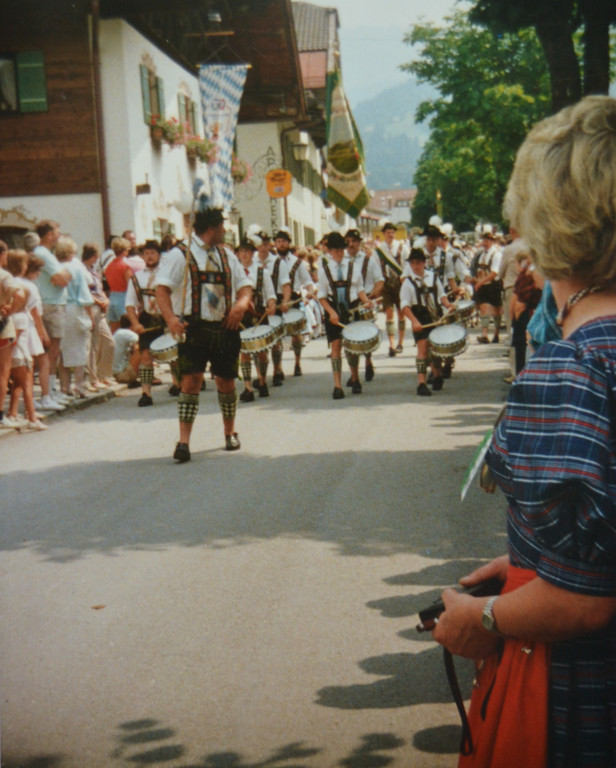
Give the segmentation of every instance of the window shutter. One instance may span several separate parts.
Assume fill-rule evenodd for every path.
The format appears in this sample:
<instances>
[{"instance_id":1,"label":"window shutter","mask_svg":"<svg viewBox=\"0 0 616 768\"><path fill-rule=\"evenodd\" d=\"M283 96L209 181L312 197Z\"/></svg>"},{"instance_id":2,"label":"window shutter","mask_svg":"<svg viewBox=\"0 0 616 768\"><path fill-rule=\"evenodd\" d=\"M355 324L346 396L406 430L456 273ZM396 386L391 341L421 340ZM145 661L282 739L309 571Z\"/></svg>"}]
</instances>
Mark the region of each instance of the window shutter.
<instances>
[{"instance_id":1,"label":"window shutter","mask_svg":"<svg viewBox=\"0 0 616 768\"><path fill-rule=\"evenodd\" d=\"M198 133L197 110L197 105L194 101L190 101L190 120L192 133L196 135Z\"/></svg>"},{"instance_id":2,"label":"window shutter","mask_svg":"<svg viewBox=\"0 0 616 768\"><path fill-rule=\"evenodd\" d=\"M178 114L180 123L183 124L187 121L186 98L182 93L178 93Z\"/></svg>"},{"instance_id":3,"label":"window shutter","mask_svg":"<svg viewBox=\"0 0 616 768\"><path fill-rule=\"evenodd\" d=\"M141 64L140 69L141 86L144 122L150 126L152 114L152 108L150 96L149 79L149 70L145 65Z\"/></svg>"},{"instance_id":4,"label":"window shutter","mask_svg":"<svg viewBox=\"0 0 616 768\"><path fill-rule=\"evenodd\" d=\"M44 57L42 51L32 51L17 54L16 59L17 79L19 99L19 108L21 112L42 112L47 111L48 107L45 70L44 65Z\"/></svg>"},{"instance_id":5,"label":"window shutter","mask_svg":"<svg viewBox=\"0 0 616 768\"><path fill-rule=\"evenodd\" d=\"M158 110L161 118L165 119L165 105L164 92L163 81L160 77L156 77L156 90L158 102Z\"/></svg>"}]
</instances>

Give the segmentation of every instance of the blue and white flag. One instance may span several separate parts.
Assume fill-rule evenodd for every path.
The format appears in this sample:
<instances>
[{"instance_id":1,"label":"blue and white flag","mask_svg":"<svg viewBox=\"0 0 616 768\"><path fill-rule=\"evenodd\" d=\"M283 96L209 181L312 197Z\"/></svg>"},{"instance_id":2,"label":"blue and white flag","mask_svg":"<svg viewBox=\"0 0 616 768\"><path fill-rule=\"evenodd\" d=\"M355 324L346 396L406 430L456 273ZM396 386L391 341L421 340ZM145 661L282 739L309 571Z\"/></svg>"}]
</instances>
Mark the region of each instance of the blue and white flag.
<instances>
[{"instance_id":1,"label":"blue and white flag","mask_svg":"<svg viewBox=\"0 0 616 768\"><path fill-rule=\"evenodd\" d=\"M212 64L200 66L199 75L202 112L205 135L216 143L218 147L217 159L210 167L211 188L213 205L229 210L233 203L233 183L231 172L233 145L240 104L247 73L248 66L244 64Z\"/></svg>"}]
</instances>

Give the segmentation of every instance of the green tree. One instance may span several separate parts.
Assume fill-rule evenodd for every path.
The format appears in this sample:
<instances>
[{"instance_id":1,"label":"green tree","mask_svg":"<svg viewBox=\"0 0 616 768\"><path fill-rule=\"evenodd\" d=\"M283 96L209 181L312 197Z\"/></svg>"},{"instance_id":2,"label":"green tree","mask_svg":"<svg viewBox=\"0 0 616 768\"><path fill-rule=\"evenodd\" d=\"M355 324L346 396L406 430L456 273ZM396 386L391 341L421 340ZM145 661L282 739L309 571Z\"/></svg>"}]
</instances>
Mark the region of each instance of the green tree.
<instances>
[{"instance_id":1,"label":"green tree","mask_svg":"<svg viewBox=\"0 0 616 768\"><path fill-rule=\"evenodd\" d=\"M497 34L534 28L541 43L550 72L552 107L554 112L590 93L608 93L610 80L610 24L616 23L616 2L612 0L507 0L477 0L470 13L470 19L485 26ZM577 38L581 33L582 58L578 56L576 50Z\"/></svg>"},{"instance_id":2,"label":"green tree","mask_svg":"<svg viewBox=\"0 0 616 768\"><path fill-rule=\"evenodd\" d=\"M414 25L404 39L409 44L421 46L421 57L400 67L416 75L419 81L431 83L440 94L437 98L422 103L417 110L417 121L430 120L431 136L424 148L414 179L418 192L413 208L413 224L421 227L436 210L436 196L440 193L444 218L453 222L458 229L472 228L479 219L500 221L502 201L517 149L530 128L548 113L550 104L549 77L542 50L533 29L497 35L470 22L466 14L457 11L442 28L432 24Z\"/></svg>"}]
</instances>

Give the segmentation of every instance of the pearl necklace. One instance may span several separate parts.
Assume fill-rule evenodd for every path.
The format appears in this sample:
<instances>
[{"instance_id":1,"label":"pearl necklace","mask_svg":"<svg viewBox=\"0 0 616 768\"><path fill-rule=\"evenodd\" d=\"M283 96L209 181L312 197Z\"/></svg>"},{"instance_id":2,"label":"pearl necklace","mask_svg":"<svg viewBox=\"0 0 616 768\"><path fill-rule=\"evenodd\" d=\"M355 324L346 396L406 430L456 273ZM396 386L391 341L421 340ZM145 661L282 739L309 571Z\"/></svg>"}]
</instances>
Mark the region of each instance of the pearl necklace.
<instances>
[{"instance_id":1,"label":"pearl necklace","mask_svg":"<svg viewBox=\"0 0 616 768\"><path fill-rule=\"evenodd\" d=\"M572 308L580 301L586 297L593 294L607 289L608 285L602 284L603 285L598 285L587 287L568 297L565 303L557 315L556 322L559 327L562 327L564 321L570 313Z\"/></svg>"}]
</instances>

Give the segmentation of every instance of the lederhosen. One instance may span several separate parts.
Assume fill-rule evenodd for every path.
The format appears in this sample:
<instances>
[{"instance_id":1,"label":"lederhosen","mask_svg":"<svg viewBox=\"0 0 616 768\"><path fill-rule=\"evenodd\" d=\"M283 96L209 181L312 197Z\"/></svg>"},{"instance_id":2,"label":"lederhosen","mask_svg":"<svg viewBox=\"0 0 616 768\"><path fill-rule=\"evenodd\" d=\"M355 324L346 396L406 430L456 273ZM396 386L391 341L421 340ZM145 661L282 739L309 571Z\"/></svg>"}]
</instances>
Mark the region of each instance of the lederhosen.
<instances>
[{"instance_id":1,"label":"lederhosen","mask_svg":"<svg viewBox=\"0 0 616 768\"><path fill-rule=\"evenodd\" d=\"M339 319L342 324L347 324L352 318L352 310L359 305L359 300L350 301L350 294L352 282L353 270L353 263L349 262L346 279L342 280L334 280L327 263L323 262L322 266L331 289L331 295L328 295L328 300L338 315ZM329 343L340 338L343 330L339 325L332 324L329 318L329 314L325 312L325 326L327 339ZM340 306L338 302L338 288L344 288L345 292L345 306Z\"/></svg>"},{"instance_id":2,"label":"lederhosen","mask_svg":"<svg viewBox=\"0 0 616 768\"><path fill-rule=\"evenodd\" d=\"M242 324L246 327L256 326L257 324L264 325L268 324L268 318L263 316L266 310L263 292L264 274L264 268L261 263L257 265L257 280L253 295L254 307L254 311L250 311L246 312L242 320Z\"/></svg>"},{"instance_id":3,"label":"lederhosen","mask_svg":"<svg viewBox=\"0 0 616 768\"><path fill-rule=\"evenodd\" d=\"M233 330L223 327L222 321L210 321L201 319L201 304L202 288L204 284L224 286L225 303L228 311L232 303L232 275L230 265L224 249L216 247L222 266L222 270L200 270L192 253L188 259L188 264L191 293L191 312L188 318L185 341L178 344L178 366L180 373L202 373L209 360L212 373L223 378L237 378L238 361L241 343L239 330ZM182 244L180 248L186 254L186 247Z\"/></svg>"},{"instance_id":4,"label":"lederhosen","mask_svg":"<svg viewBox=\"0 0 616 768\"><path fill-rule=\"evenodd\" d=\"M378 246L376 252L381 262L382 269L384 276L384 283L382 296L384 309L394 306L398 309L400 308L400 288L401 284L400 277L402 270L396 257L396 262L398 265L398 272L385 257Z\"/></svg>"},{"instance_id":5,"label":"lederhosen","mask_svg":"<svg viewBox=\"0 0 616 768\"><path fill-rule=\"evenodd\" d=\"M437 320L437 311L438 303L437 284L435 279L432 286L420 285L410 275L406 277L413 285L418 303L411 306L411 310L413 314L422 325L430 324ZM428 328L418 332L412 331L415 341L427 339L432 329ZM434 303L434 310L429 309L427 298L431 293Z\"/></svg>"},{"instance_id":6,"label":"lederhosen","mask_svg":"<svg viewBox=\"0 0 616 768\"><path fill-rule=\"evenodd\" d=\"M139 322L146 330L139 337L139 347L140 351L148 350L153 341L164 334L164 320L160 314L151 314L145 311L145 306L144 297L156 297L156 287L146 288L141 287L135 274L131 274L131 280L136 294L140 309L138 317Z\"/></svg>"},{"instance_id":7,"label":"lederhosen","mask_svg":"<svg viewBox=\"0 0 616 768\"><path fill-rule=\"evenodd\" d=\"M280 304L283 300L283 296L282 292L278 293L278 286L281 258L282 257L278 256L275 261L274 266L272 273L272 280L276 294L277 300L277 304ZM282 310L277 307L276 312L277 315L282 316Z\"/></svg>"},{"instance_id":8,"label":"lederhosen","mask_svg":"<svg viewBox=\"0 0 616 768\"><path fill-rule=\"evenodd\" d=\"M490 282L479 287L475 293L474 298L476 304L489 304L495 307L502 307L502 281L496 278ZM488 273L492 271L491 266L494 255L493 251L488 258L489 251L483 251L480 255L477 262L477 272Z\"/></svg>"},{"instance_id":9,"label":"lederhosen","mask_svg":"<svg viewBox=\"0 0 616 768\"><path fill-rule=\"evenodd\" d=\"M295 276L299 268L301 263L298 258L289 272L291 291L291 300L295 301L301 298L301 294L293 290Z\"/></svg>"}]
</instances>

